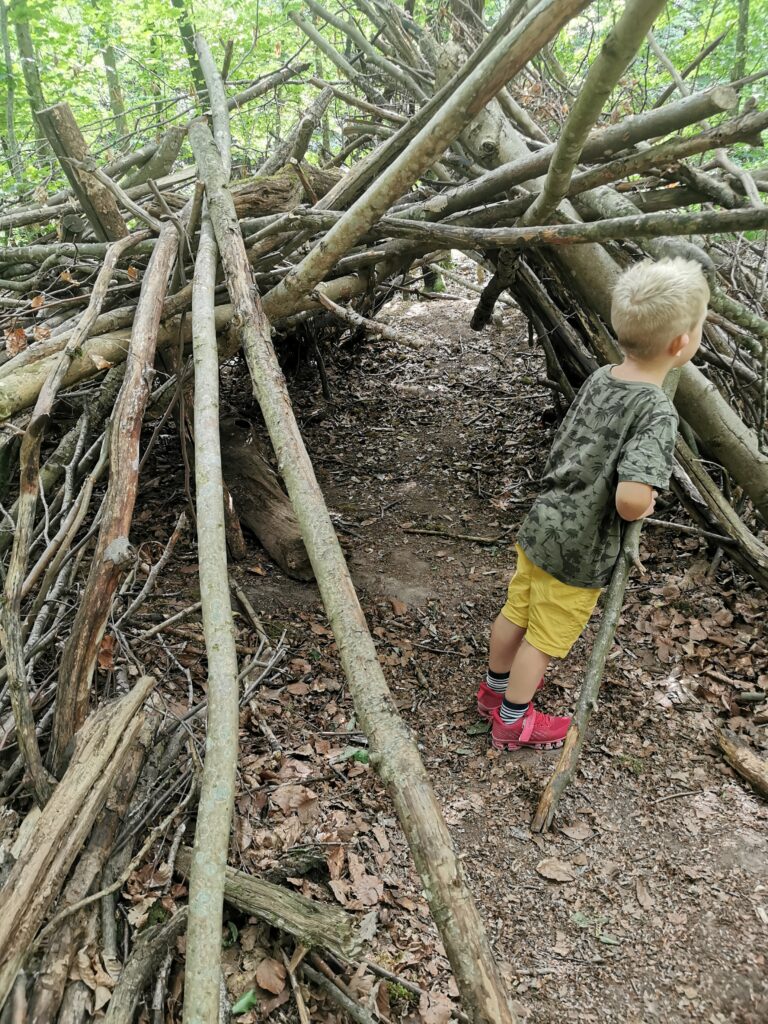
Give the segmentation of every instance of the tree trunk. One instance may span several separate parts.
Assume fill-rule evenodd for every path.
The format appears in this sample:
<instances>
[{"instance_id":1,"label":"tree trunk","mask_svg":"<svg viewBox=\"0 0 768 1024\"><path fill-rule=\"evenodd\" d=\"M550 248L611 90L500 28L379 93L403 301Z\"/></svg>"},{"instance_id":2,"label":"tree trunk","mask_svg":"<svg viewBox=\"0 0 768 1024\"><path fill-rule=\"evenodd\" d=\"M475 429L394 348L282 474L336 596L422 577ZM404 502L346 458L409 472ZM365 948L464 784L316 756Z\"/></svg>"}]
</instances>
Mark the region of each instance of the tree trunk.
<instances>
[{"instance_id":1,"label":"tree trunk","mask_svg":"<svg viewBox=\"0 0 768 1024\"><path fill-rule=\"evenodd\" d=\"M201 103L207 104L207 95L205 83L194 42L195 35L185 0L171 0L171 4L177 13L177 21L180 37L187 57L194 86Z\"/></svg>"},{"instance_id":2,"label":"tree trunk","mask_svg":"<svg viewBox=\"0 0 768 1024\"><path fill-rule=\"evenodd\" d=\"M25 17L24 0L11 0L9 8L10 19L14 24L25 86L33 123L35 127L38 148L41 154L48 151L46 136L38 117L38 112L46 106L38 64L33 44L29 21Z\"/></svg>"},{"instance_id":3,"label":"tree trunk","mask_svg":"<svg viewBox=\"0 0 768 1024\"><path fill-rule=\"evenodd\" d=\"M5 79L6 97L5 110L6 140L9 168L13 177L17 184L21 184L23 180L23 166L15 130L15 81L9 35L8 18L8 9L4 0L0 0L0 36L2 43L3 55L6 71Z\"/></svg>"},{"instance_id":4,"label":"tree trunk","mask_svg":"<svg viewBox=\"0 0 768 1024\"><path fill-rule=\"evenodd\" d=\"M102 48L102 55L108 87L110 105L119 141L119 148L122 149L126 147L129 141L128 137L128 126L119 74L117 68L117 55L113 43L106 43Z\"/></svg>"},{"instance_id":5,"label":"tree trunk","mask_svg":"<svg viewBox=\"0 0 768 1024\"><path fill-rule=\"evenodd\" d=\"M229 419L222 424L222 460L225 479L233 499L236 513L241 522L253 533L270 556L289 576L302 580L312 580L314 576L291 503L280 486L279 481L260 449L258 441L247 424Z\"/></svg>"}]
</instances>

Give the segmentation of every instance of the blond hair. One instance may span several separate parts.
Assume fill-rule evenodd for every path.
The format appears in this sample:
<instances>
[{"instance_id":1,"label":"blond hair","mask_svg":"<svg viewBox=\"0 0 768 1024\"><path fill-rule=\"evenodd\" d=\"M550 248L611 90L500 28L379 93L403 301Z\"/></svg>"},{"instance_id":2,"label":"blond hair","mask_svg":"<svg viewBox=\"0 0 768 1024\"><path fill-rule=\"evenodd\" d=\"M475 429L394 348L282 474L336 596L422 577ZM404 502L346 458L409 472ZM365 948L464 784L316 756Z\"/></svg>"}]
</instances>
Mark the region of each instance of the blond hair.
<instances>
[{"instance_id":1,"label":"blond hair","mask_svg":"<svg viewBox=\"0 0 768 1024\"><path fill-rule=\"evenodd\" d=\"M699 263L679 257L662 259L657 262L647 260L634 265L620 275L613 291L611 313L611 320L621 348L629 355L642 359L648 359L659 355L674 338L693 330L704 317L710 294L709 286Z\"/></svg>"}]
</instances>

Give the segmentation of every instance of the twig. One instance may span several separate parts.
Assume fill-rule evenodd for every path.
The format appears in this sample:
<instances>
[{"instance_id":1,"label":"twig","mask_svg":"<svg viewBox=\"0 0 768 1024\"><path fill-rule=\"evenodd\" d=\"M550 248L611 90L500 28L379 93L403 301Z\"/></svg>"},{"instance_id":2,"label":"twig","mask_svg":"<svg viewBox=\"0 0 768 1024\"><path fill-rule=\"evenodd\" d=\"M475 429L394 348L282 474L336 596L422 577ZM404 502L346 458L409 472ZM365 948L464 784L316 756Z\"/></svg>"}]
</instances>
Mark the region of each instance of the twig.
<instances>
[{"instance_id":1,"label":"twig","mask_svg":"<svg viewBox=\"0 0 768 1024\"><path fill-rule=\"evenodd\" d=\"M201 610L202 602L198 601L176 613L160 623L138 634L135 639L143 640L148 639L161 632L167 627L173 625L197 611Z\"/></svg>"},{"instance_id":2,"label":"twig","mask_svg":"<svg viewBox=\"0 0 768 1024\"><path fill-rule=\"evenodd\" d=\"M294 973L295 969L289 960L284 950L281 949L281 954L288 974L291 987L294 995L301 1024L311 1024L311 1020L302 994Z\"/></svg>"},{"instance_id":3,"label":"twig","mask_svg":"<svg viewBox=\"0 0 768 1024\"><path fill-rule=\"evenodd\" d=\"M267 635L262 623L252 606L246 594L234 579L230 577L230 584L236 596L246 613L254 629L262 642L266 645L269 651L272 647L272 643Z\"/></svg>"},{"instance_id":4,"label":"twig","mask_svg":"<svg viewBox=\"0 0 768 1024\"><path fill-rule=\"evenodd\" d=\"M372 1016L357 1002L344 993L338 986L328 979L324 975L303 963L300 969L307 978L320 988L357 1024L375 1024Z\"/></svg>"},{"instance_id":5,"label":"twig","mask_svg":"<svg viewBox=\"0 0 768 1024\"><path fill-rule=\"evenodd\" d=\"M132 615L144 602L153 590L158 577L170 559L177 542L186 528L187 522L186 512L182 511L174 529L159 560L152 568L140 592L114 625L118 627L125 621L129 620Z\"/></svg>"},{"instance_id":6,"label":"twig","mask_svg":"<svg viewBox=\"0 0 768 1024\"><path fill-rule=\"evenodd\" d=\"M495 537L486 537L456 533L451 531L435 529L402 527L402 532L409 534L428 535L439 536L457 540L462 540L487 545L493 545L498 543L504 539L503 535Z\"/></svg>"}]
</instances>

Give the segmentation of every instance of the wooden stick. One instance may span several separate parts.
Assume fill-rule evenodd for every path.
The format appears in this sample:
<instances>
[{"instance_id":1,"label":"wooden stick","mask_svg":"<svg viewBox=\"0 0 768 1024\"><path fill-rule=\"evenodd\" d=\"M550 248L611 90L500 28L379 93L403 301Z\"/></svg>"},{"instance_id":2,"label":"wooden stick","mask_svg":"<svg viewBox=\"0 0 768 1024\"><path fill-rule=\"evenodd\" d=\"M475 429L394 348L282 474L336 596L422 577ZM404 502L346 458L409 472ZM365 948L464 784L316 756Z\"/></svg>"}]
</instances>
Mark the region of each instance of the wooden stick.
<instances>
[{"instance_id":1,"label":"wooden stick","mask_svg":"<svg viewBox=\"0 0 768 1024\"><path fill-rule=\"evenodd\" d=\"M86 717L90 681L109 614L111 601L124 565L131 558L128 537L138 485L138 452L142 420L150 392L151 378L163 300L178 247L178 233L174 224L163 226L144 278L132 333L126 373L113 415L113 421L119 428L112 431L110 446L110 473L100 531L88 579L61 662L49 757L54 772L61 772L65 766L72 737Z\"/></svg>"},{"instance_id":2,"label":"wooden stick","mask_svg":"<svg viewBox=\"0 0 768 1024\"><path fill-rule=\"evenodd\" d=\"M566 193L589 132L596 122L612 90L636 54L657 15L665 5L665 0L627 0L619 17L608 33L595 60L591 64L556 142L542 188L522 219L524 225L546 223L555 211Z\"/></svg>"},{"instance_id":3,"label":"wooden stick","mask_svg":"<svg viewBox=\"0 0 768 1024\"><path fill-rule=\"evenodd\" d=\"M511 1024L515 1021L477 909L468 890L449 833L411 733L396 712L342 552L294 416L284 378L271 343L269 325L251 283L250 268L218 153L207 127L199 121L190 128L190 139L206 193L234 311L234 319L254 383L254 389L297 517L336 639L359 719L373 745L373 762L390 790L468 1013L479 1024Z\"/></svg>"},{"instance_id":4,"label":"wooden stick","mask_svg":"<svg viewBox=\"0 0 768 1024\"><path fill-rule=\"evenodd\" d=\"M291 962L286 955L285 950L281 949L281 955L287 971L292 991L295 999L300 1020L300 1024L311 1024L311 1019L293 969Z\"/></svg>"},{"instance_id":5,"label":"wooden stick","mask_svg":"<svg viewBox=\"0 0 768 1024\"><path fill-rule=\"evenodd\" d=\"M31 776L36 800L42 808L50 795L50 781L46 776L36 738L24 660L20 610L38 495L40 451L56 397L76 351L88 336L104 301L114 267L124 252L144 239L146 234L129 235L111 245L93 288L87 310L51 368L39 393L29 425L22 441L20 457L20 486L14 541L4 585L3 601L0 605L0 641L6 652L9 685L20 747Z\"/></svg>"},{"instance_id":6,"label":"wooden stick","mask_svg":"<svg viewBox=\"0 0 768 1024\"><path fill-rule=\"evenodd\" d=\"M195 364L195 472L198 544L203 625L208 663L208 708L205 755L191 868L183 1019L185 1024L204 1024L217 1020L220 995L220 965L224 886L238 753L238 667L228 577L219 419L219 380L214 301L217 255L216 239L208 215L204 211L193 286L193 340ZM194 41L213 113L213 129L225 179L229 180L231 139L224 87L205 39L198 32Z\"/></svg>"},{"instance_id":7,"label":"wooden stick","mask_svg":"<svg viewBox=\"0 0 768 1024\"><path fill-rule=\"evenodd\" d=\"M505 36L461 83L450 98L441 106L404 151L391 162L326 235L322 246L317 246L265 297L264 308L268 317L287 315L296 311L301 297L311 291L325 277L339 257L347 252L425 170L431 166L484 106L568 20L586 6L585 0L559 0L558 4L540 4L525 17L517 29Z\"/></svg>"}]
</instances>

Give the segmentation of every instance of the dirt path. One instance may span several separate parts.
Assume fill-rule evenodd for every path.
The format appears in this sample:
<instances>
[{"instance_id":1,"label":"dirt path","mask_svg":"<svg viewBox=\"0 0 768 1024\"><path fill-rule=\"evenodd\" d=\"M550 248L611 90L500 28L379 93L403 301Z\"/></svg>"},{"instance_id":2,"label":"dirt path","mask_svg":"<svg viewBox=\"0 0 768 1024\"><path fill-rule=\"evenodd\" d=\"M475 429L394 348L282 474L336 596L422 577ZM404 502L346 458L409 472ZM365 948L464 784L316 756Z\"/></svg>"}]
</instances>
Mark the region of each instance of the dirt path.
<instances>
[{"instance_id":1,"label":"dirt path","mask_svg":"<svg viewBox=\"0 0 768 1024\"><path fill-rule=\"evenodd\" d=\"M499 755L491 749L473 710L474 692L484 670L488 626L503 600L515 530L534 495L555 425L539 352L528 348L525 322L515 310L479 335L468 329L472 300L390 304L383 316L425 347L395 350L387 342L367 342L344 372L329 366L334 402L326 408L311 367L291 382L307 445L343 542L396 702L416 734L522 1017L540 1024L575 1022L759 1022L768 1020L768 809L724 765L713 744L714 727L725 717L766 747L766 729L734 702L741 689L765 688L768 664L762 595L726 564L712 581L704 578L713 554L696 537L648 528L644 554L648 575L632 583L590 742L552 835L530 835L528 824L555 755ZM390 804L368 765L317 591L286 578L255 548L253 561L234 569L273 637L286 630L291 653L279 683L260 693L259 706L283 748L276 754L246 712L233 860L261 872L298 844L321 844L329 870L293 880L300 891L328 900L330 892L353 912L378 911L373 957L432 990L432 1003L378 986L367 972L351 982L395 1021L444 1022L454 987ZM552 667L540 706L554 713L570 709L595 629L594 621L565 664ZM227 984L234 999L251 987L266 937L239 918L240 938L227 953ZM334 1021L332 1010L318 1003L312 1020ZM289 1002L269 1019L292 1020ZM264 1007L237 1019L263 1020ZM410 533L414 528L443 531L444 536ZM483 545L448 534L496 540ZM677 514L661 505L661 519Z\"/></svg>"}]
</instances>

